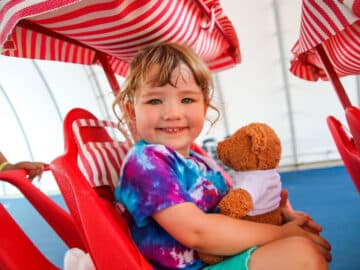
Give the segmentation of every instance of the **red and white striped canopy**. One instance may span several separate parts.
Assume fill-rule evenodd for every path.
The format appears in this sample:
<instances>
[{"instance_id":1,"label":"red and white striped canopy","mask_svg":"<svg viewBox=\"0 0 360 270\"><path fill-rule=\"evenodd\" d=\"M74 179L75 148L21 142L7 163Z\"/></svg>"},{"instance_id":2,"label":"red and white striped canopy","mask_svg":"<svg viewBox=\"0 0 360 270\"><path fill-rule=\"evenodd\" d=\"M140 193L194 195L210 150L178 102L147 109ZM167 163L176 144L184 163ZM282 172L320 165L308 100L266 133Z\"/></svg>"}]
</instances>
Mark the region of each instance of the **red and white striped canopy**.
<instances>
[{"instance_id":1,"label":"red and white striped canopy","mask_svg":"<svg viewBox=\"0 0 360 270\"><path fill-rule=\"evenodd\" d=\"M326 80L328 79L318 55L314 48L321 43L333 66L336 73L339 77L349 75L360 74L360 0L303 0L302 5L300 32L300 36L292 50L295 56L291 62L290 71L295 75L306 80L315 81L320 78Z\"/></svg>"},{"instance_id":2,"label":"red and white striped canopy","mask_svg":"<svg viewBox=\"0 0 360 270\"><path fill-rule=\"evenodd\" d=\"M216 71L231 67L241 60L238 40L232 24L224 14L218 0L69 0L0 0L0 47L2 55L39 59L44 59L91 65L98 63L97 52L106 54L114 72L120 75L126 75L129 62L140 48L149 44L163 42L175 42L184 43L193 48L204 60L212 71Z\"/></svg>"}]
</instances>

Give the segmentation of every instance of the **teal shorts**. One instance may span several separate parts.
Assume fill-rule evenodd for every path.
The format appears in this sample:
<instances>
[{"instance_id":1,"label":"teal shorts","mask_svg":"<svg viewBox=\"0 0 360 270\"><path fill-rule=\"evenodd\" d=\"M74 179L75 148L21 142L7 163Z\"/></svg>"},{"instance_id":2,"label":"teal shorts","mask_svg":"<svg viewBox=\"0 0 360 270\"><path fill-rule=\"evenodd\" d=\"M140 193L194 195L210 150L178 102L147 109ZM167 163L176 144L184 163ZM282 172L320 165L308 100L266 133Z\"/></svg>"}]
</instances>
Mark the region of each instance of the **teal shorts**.
<instances>
[{"instance_id":1,"label":"teal shorts","mask_svg":"<svg viewBox=\"0 0 360 270\"><path fill-rule=\"evenodd\" d=\"M256 247L252 247L234 256L228 258L216 264L207 266L202 270L248 270L248 264L251 254L258 248Z\"/></svg>"}]
</instances>

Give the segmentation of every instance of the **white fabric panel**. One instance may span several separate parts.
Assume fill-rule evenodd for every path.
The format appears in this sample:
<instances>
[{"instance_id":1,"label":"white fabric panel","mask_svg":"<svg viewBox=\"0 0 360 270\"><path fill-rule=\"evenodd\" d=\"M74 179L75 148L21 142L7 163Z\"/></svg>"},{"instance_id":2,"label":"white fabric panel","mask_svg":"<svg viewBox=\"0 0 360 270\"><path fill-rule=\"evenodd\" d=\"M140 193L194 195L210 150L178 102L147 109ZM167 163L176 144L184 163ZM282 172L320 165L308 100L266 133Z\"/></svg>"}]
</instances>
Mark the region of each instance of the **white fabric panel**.
<instances>
[{"instance_id":1,"label":"white fabric panel","mask_svg":"<svg viewBox=\"0 0 360 270\"><path fill-rule=\"evenodd\" d=\"M224 95L224 102L230 126L230 133L250 122L266 122L274 128L281 138L283 149L281 165L293 165L295 160L293 153L293 142L291 136L289 110L286 101L284 79L281 68L279 42L276 28L273 1L240 1L222 0L224 10L235 26L239 38L242 55L242 63L233 69L224 71L219 74L220 82L220 87ZM278 0L283 47L293 115L297 160L298 164L336 160L340 158L327 126L326 117L331 114L335 116L345 123L343 110L332 86L329 82L310 83L296 78L288 71L292 55L290 50L299 33L300 11L301 1L294 1ZM355 78L349 77L342 80L347 91L352 101L357 104ZM219 139L224 136L221 122L213 133Z\"/></svg>"},{"instance_id":2,"label":"white fabric panel","mask_svg":"<svg viewBox=\"0 0 360 270\"><path fill-rule=\"evenodd\" d=\"M59 115L46 87L32 61L10 57L0 56L0 83L16 110L18 114L30 145L34 160L48 162L63 153L63 141L62 120L67 112L74 107L82 107L90 110L97 116L102 119L103 117L98 106L98 101L84 68L85 66L43 61L36 62L52 92L60 111ZM18 124L4 96L0 92L0 105L2 125L0 136L1 142L1 150L12 163L23 160L31 160L31 156L25 142ZM33 183L47 192L59 192L51 173L45 173L39 183L36 179ZM7 185L3 189L0 185L0 194L11 196L18 193L15 189Z\"/></svg>"}]
</instances>

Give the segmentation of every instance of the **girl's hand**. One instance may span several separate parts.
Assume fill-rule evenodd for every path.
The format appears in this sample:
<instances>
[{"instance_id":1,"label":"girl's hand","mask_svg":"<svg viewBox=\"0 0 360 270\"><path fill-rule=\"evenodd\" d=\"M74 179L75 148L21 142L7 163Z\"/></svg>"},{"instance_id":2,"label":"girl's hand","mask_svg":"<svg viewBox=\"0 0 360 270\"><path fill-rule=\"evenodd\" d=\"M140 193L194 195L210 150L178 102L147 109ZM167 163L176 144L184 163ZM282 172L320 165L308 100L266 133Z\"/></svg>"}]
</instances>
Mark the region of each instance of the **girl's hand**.
<instances>
[{"instance_id":1,"label":"girl's hand","mask_svg":"<svg viewBox=\"0 0 360 270\"><path fill-rule=\"evenodd\" d=\"M33 162L23 161L25 162L20 162L13 165L11 169L23 169L27 170L28 174L28 179L33 181L34 177L39 176L40 179L45 167L45 164L40 162Z\"/></svg>"},{"instance_id":2,"label":"girl's hand","mask_svg":"<svg viewBox=\"0 0 360 270\"><path fill-rule=\"evenodd\" d=\"M288 191L284 189L281 192L281 197L280 206L282 210L282 214L284 219L284 222L288 222L302 216L307 218L307 222L306 223L302 225L302 228L307 231L313 233L318 234L322 231L322 227L313 220L309 215L305 213L300 211L296 211L292 209L288 201Z\"/></svg>"},{"instance_id":3,"label":"girl's hand","mask_svg":"<svg viewBox=\"0 0 360 270\"><path fill-rule=\"evenodd\" d=\"M332 259L331 252L331 246L329 242L322 237L317 233L313 233L308 231L302 228L309 222L309 217L306 215L300 215L295 217L294 218L294 219L282 225L284 232L286 236L302 236L312 240L316 247L322 254L329 263Z\"/></svg>"},{"instance_id":4,"label":"girl's hand","mask_svg":"<svg viewBox=\"0 0 360 270\"><path fill-rule=\"evenodd\" d=\"M288 222L294 220L299 217L305 217L307 221L306 222L306 223L302 225L302 227L305 231L319 235L322 230L322 227L313 220L309 215L305 213L300 211L296 211L288 209L283 209L282 212L285 222Z\"/></svg>"}]
</instances>

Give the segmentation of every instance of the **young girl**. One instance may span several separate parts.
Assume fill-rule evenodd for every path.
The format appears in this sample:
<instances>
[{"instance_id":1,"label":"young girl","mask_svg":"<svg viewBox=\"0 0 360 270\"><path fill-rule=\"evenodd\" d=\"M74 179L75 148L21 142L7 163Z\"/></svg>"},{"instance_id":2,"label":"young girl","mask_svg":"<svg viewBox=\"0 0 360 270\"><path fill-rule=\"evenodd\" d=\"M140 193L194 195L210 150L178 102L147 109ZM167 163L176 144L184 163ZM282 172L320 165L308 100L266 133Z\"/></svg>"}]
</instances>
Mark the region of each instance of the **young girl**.
<instances>
[{"instance_id":1,"label":"young girl","mask_svg":"<svg viewBox=\"0 0 360 270\"><path fill-rule=\"evenodd\" d=\"M115 192L116 199L125 205L131 216L130 228L134 240L142 253L153 265L155 269L252 269L293 269L327 269L326 260L330 260L330 244L317 234L300 228L309 221L309 216L297 214L291 216L293 220L281 226L255 223L231 218L217 213L217 204L228 190L226 183L216 164L190 150L190 146L202 130L208 108L215 108L210 104L212 84L211 74L205 65L190 49L174 44L150 46L139 53L132 62L123 90L115 99L114 104L126 109L125 116L133 127L136 137L140 139L130 151L124 162L120 182ZM198 258L197 251L212 254L232 256L216 265L207 266ZM317 230L317 224L312 224L310 229Z\"/></svg>"}]
</instances>

